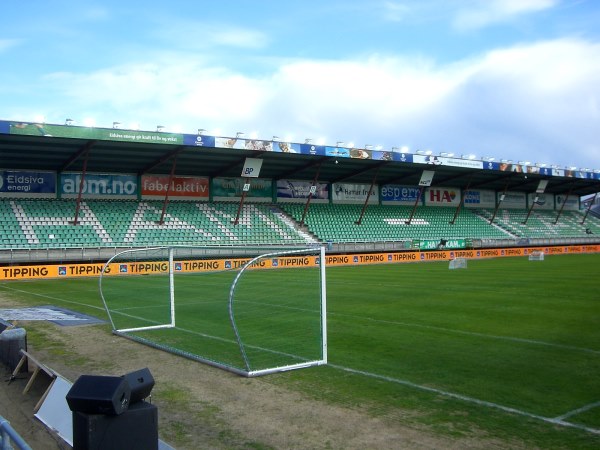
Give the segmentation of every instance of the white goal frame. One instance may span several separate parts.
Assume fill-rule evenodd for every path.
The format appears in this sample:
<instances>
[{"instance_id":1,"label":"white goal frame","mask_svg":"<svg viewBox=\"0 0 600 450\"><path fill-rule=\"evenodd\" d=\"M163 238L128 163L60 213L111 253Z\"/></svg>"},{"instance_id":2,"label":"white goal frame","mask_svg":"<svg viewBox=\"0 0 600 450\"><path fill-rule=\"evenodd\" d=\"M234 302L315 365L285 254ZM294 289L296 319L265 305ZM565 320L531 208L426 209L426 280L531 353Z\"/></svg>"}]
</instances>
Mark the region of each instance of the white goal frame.
<instances>
[{"instance_id":1,"label":"white goal frame","mask_svg":"<svg viewBox=\"0 0 600 450\"><path fill-rule=\"evenodd\" d=\"M100 274L99 281L100 295L111 324L114 334L166 351L247 377L254 377L274 373L327 364L328 360L327 325L326 264L325 246L280 250L266 252L264 248L260 249L260 254L247 261L238 271L229 289L228 307L229 319L232 328L246 369L239 368L194 354L172 348L129 333L143 331L171 328L176 328L175 304L174 255L176 246L159 246L150 248L130 249L117 253L106 262ZM256 370L251 370L251 363L246 353L245 346L241 338L235 318L235 293L238 282L246 270L250 269L260 259L302 254L308 253L318 255L320 281L321 357L314 360L307 360L296 363ZM169 303L170 307L170 322L156 325L117 329L102 289L102 281L107 269L113 261L123 255L155 251L168 250ZM245 250L253 250L246 247Z\"/></svg>"},{"instance_id":2,"label":"white goal frame","mask_svg":"<svg viewBox=\"0 0 600 450\"><path fill-rule=\"evenodd\" d=\"M151 247L153 248L135 249L131 249L117 253L106 262L101 272L99 279L99 289L102 300L110 321L113 331L117 333L124 333L131 332L175 327L175 306L174 283L174 260L173 256L174 252L174 247ZM145 252L162 249L168 249L168 258L169 290L170 314L170 323L165 324L131 328L117 329L114 322L103 293L102 286L103 276L106 270L113 261L113 260L126 253Z\"/></svg>"}]
</instances>

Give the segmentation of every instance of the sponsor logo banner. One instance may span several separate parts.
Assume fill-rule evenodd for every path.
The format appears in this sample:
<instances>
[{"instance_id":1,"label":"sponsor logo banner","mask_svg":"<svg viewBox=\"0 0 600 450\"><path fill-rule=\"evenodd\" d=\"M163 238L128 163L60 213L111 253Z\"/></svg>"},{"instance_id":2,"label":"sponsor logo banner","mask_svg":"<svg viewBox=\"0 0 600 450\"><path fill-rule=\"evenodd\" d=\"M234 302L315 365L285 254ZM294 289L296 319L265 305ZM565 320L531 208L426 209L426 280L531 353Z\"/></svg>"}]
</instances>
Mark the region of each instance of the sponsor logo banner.
<instances>
[{"instance_id":1,"label":"sponsor logo banner","mask_svg":"<svg viewBox=\"0 0 600 450\"><path fill-rule=\"evenodd\" d=\"M263 160L258 158L246 158L244 164L242 171L241 176L245 177L249 177L256 178L258 177L262 166Z\"/></svg>"},{"instance_id":2,"label":"sponsor logo banner","mask_svg":"<svg viewBox=\"0 0 600 450\"><path fill-rule=\"evenodd\" d=\"M546 254L600 253L600 245L582 245L578 246L565 246L525 248L506 248L471 250L414 251L406 252L330 255L326 255L326 266L341 266L389 263L404 263L424 261L446 261L460 257L472 259L503 257L528 256L531 252L540 251ZM20 266L0 267L0 280L13 280L99 276L105 264L70 264L68 265ZM226 259L188 260L174 261L175 273L218 271L226 269L242 268L251 258L233 258ZM106 276L128 275L141 275L168 272L168 262L147 262L142 261L130 263L113 263L108 266L105 273ZM306 267L315 267L319 265L319 256L303 256L263 259L251 268Z\"/></svg>"},{"instance_id":3,"label":"sponsor logo banner","mask_svg":"<svg viewBox=\"0 0 600 450\"><path fill-rule=\"evenodd\" d=\"M465 207L473 207L494 208L496 205L496 195L494 191L490 190L468 190L463 193L464 197L464 203Z\"/></svg>"},{"instance_id":4,"label":"sponsor logo banner","mask_svg":"<svg viewBox=\"0 0 600 450\"><path fill-rule=\"evenodd\" d=\"M172 144L179 145L183 144L183 135L174 133L142 131L138 130L111 129L73 126L12 122L10 125L10 134L56 137L119 141L128 142L162 144Z\"/></svg>"},{"instance_id":5,"label":"sponsor logo banner","mask_svg":"<svg viewBox=\"0 0 600 450\"><path fill-rule=\"evenodd\" d=\"M335 183L332 187L332 198L333 202L365 202L367 196L372 185L366 184ZM378 202L379 195L378 194L378 186L374 185L371 191L371 195L369 199L370 202Z\"/></svg>"},{"instance_id":6,"label":"sponsor logo banner","mask_svg":"<svg viewBox=\"0 0 600 450\"><path fill-rule=\"evenodd\" d=\"M381 188L381 201L392 202L396 202L415 203L419 197L420 190L418 187L412 186L395 185L383 185Z\"/></svg>"},{"instance_id":7,"label":"sponsor logo banner","mask_svg":"<svg viewBox=\"0 0 600 450\"><path fill-rule=\"evenodd\" d=\"M456 188L434 187L436 188L427 188L425 192L425 204L429 206L457 206L460 202L460 190Z\"/></svg>"},{"instance_id":8,"label":"sponsor logo banner","mask_svg":"<svg viewBox=\"0 0 600 450\"><path fill-rule=\"evenodd\" d=\"M183 134L183 144L191 146L210 147L215 147L215 137L211 136L201 135Z\"/></svg>"},{"instance_id":9,"label":"sponsor logo banner","mask_svg":"<svg viewBox=\"0 0 600 450\"><path fill-rule=\"evenodd\" d=\"M86 173L84 179L82 194L97 196L116 196L120 197L133 196L137 196L138 188L137 177L133 175L101 174ZM70 195L78 195L81 181L81 174L77 173L66 173L61 176L60 189L61 194Z\"/></svg>"},{"instance_id":10,"label":"sponsor logo banner","mask_svg":"<svg viewBox=\"0 0 600 450\"><path fill-rule=\"evenodd\" d=\"M245 180L241 178L213 178L213 197L226 197L233 198L242 196L245 182ZM250 185L250 189L247 193L247 197L262 198L271 198L272 196L271 179L264 179L256 178L251 180Z\"/></svg>"},{"instance_id":11,"label":"sponsor logo banner","mask_svg":"<svg viewBox=\"0 0 600 450\"><path fill-rule=\"evenodd\" d=\"M209 198L209 182L208 178L194 177L173 177L169 185L169 175L143 175L141 181L141 194L144 196L165 196L169 189L169 197L192 198Z\"/></svg>"},{"instance_id":12,"label":"sponsor logo banner","mask_svg":"<svg viewBox=\"0 0 600 450\"><path fill-rule=\"evenodd\" d=\"M547 210L554 210L554 195L550 194L545 194L529 193L528 196L528 204L531 205L535 203L534 209Z\"/></svg>"},{"instance_id":13,"label":"sponsor logo banner","mask_svg":"<svg viewBox=\"0 0 600 450\"><path fill-rule=\"evenodd\" d=\"M559 209L563 207L564 210L579 210L579 197L574 195L566 196L568 195L555 195L556 203L556 208ZM562 205L564 204L564 208Z\"/></svg>"},{"instance_id":14,"label":"sponsor logo banner","mask_svg":"<svg viewBox=\"0 0 600 450\"><path fill-rule=\"evenodd\" d=\"M28 194L39 193L56 193L56 174L52 172L7 171L6 170L0 170L0 192L14 194L24 193Z\"/></svg>"},{"instance_id":15,"label":"sponsor logo banner","mask_svg":"<svg viewBox=\"0 0 600 450\"><path fill-rule=\"evenodd\" d=\"M307 181L291 180L277 180L277 198L294 198L307 199L311 193L312 183ZM322 183L317 183L315 186L316 188L312 194L312 199L329 199L329 193L328 184Z\"/></svg>"},{"instance_id":16,"label":"sponsor logo banner","mask_svg":"<svg viewBox=\"0 0 600 450\"><path fill-rule=\"evenodd\" d=\"M449 166L465 168L483 169L483 161L465 159L444 157L431 155L413 155L413 162L416 163L426 164L436 166Z\"/></svg>"},{"instance_id":17,"label":"sponsor logo banner","mask_svg":"<svg viewBox=\"0 0 600 450\"><path fill-rule=\"evenodd\" d=\"M501 201L500 208L509 208L526 209L526 194L523 192L508 192L505 194L501 192L498 192L498 200Z\"/></svg>"},{"instance_id":18,"label":"sponsor logo banner","mask_svg":"<svg viewBox=\"0 0 600 450\"><path fill-rule=\"evenodd\" d=\"M413 155L409 153L398 153L394 152L393 155L393 160L396 161L406 163L412 163L413 161Z\"/></svg>"}]
</instances>

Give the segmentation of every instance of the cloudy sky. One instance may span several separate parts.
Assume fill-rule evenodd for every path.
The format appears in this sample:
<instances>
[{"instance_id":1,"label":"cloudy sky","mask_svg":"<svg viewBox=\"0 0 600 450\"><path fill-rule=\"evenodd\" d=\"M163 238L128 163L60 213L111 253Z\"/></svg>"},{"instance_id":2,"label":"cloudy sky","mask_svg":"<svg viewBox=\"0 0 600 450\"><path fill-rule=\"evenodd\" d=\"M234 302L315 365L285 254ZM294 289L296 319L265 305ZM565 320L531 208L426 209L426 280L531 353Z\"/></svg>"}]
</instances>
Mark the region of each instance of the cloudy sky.
<instances>
[{"instance_id":1,"label":"cloudy sky","mask_svg":"<svg viewBox=\"0 0 600 450\"><path fill-rule=\"evenodd\" d=\"M194 133L201 127L213 134L229 137L240 131L266 140L276 136L300 143L307 138L334 145L340 140L361 147L368 145L450 152L525 161L600 169L600 2L594 0L238 0L216 1L172 0L164 3L132 0L63 1L31 0L27 2L3 2L0 15L0 119L62 123L69 117L81 125L92 119L97 126L110 127L114 121L152 131L160 124L170 131Z\"/></svg>"}]
</instances>

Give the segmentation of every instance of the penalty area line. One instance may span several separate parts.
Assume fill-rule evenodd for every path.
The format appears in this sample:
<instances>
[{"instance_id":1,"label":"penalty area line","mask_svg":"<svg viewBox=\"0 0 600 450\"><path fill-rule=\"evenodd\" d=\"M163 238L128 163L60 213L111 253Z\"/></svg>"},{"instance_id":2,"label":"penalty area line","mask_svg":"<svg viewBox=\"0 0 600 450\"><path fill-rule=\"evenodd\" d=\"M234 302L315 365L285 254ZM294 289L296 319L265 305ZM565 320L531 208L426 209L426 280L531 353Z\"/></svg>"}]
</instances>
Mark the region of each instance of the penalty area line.
<instances>
[{"instance_id":1,"label":"penalty area line","mask_svg":"<svg viewBox=\"0 0 600 450\"><path fill-rule=\"evenodd\" d=\"M580 412L581 408L565 415L555 418L546 417L503 405L439 389L417 384L412 382L364 371L328 363L328 366L343 371L406 386L412 388L471 403L486 407L500 410L505 412L530 418L557 425L579 429L598 435L600 435L600 429L597 429L574 423L568 422L562 419ZM600 404L598 401L596 404L586 405L585 410L590 409Z\"/></svg>"}]
</instances>

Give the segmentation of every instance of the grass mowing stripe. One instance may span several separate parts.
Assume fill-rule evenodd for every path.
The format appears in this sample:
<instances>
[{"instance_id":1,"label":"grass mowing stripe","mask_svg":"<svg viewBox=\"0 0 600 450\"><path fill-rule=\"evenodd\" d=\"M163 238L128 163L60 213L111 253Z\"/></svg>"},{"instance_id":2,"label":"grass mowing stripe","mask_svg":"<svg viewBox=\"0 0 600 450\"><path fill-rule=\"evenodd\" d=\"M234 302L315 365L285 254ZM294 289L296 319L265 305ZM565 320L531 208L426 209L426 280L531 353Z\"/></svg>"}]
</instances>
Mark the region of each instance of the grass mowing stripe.
<instances>
[{"instance_id":1,"label":"grass mowing stripe","mask_svg":"<svg viewBox=\"0 0 600 450\"><path fill-rule=\"evenodd\" d=\"M575 428L595 434L600 435L600 429L597 429L570 422L564 421L562 416L557 418L550 418L534 414L514 408L487 401L481 400L471 397L418 384L409 381L376 374L329 363L328 366L336 369L355 374L373 378L433 393L440 395L475 404L501 410L510 413L531 418L558 425ZM584 409L577 412L582 412L588 409Z\"/></svg>"},{"instance_id":2,"label":"grass mowing stripe","mask_svg":"<svg viewBox=\"0 0 600 450\"><path fill-rule=\"evenodd\" d=\"M581 347L566 345L530 339L507 336L500 336L468 331L428 325L379 319L342 313L328 312L328 315L337 316L350 317L356 319L370 321L380 323L410 327L429 329L472 336L516 342L530 344L546 346L589 353L600 355L600 351Z\"/></svg>"}]
</instances>

